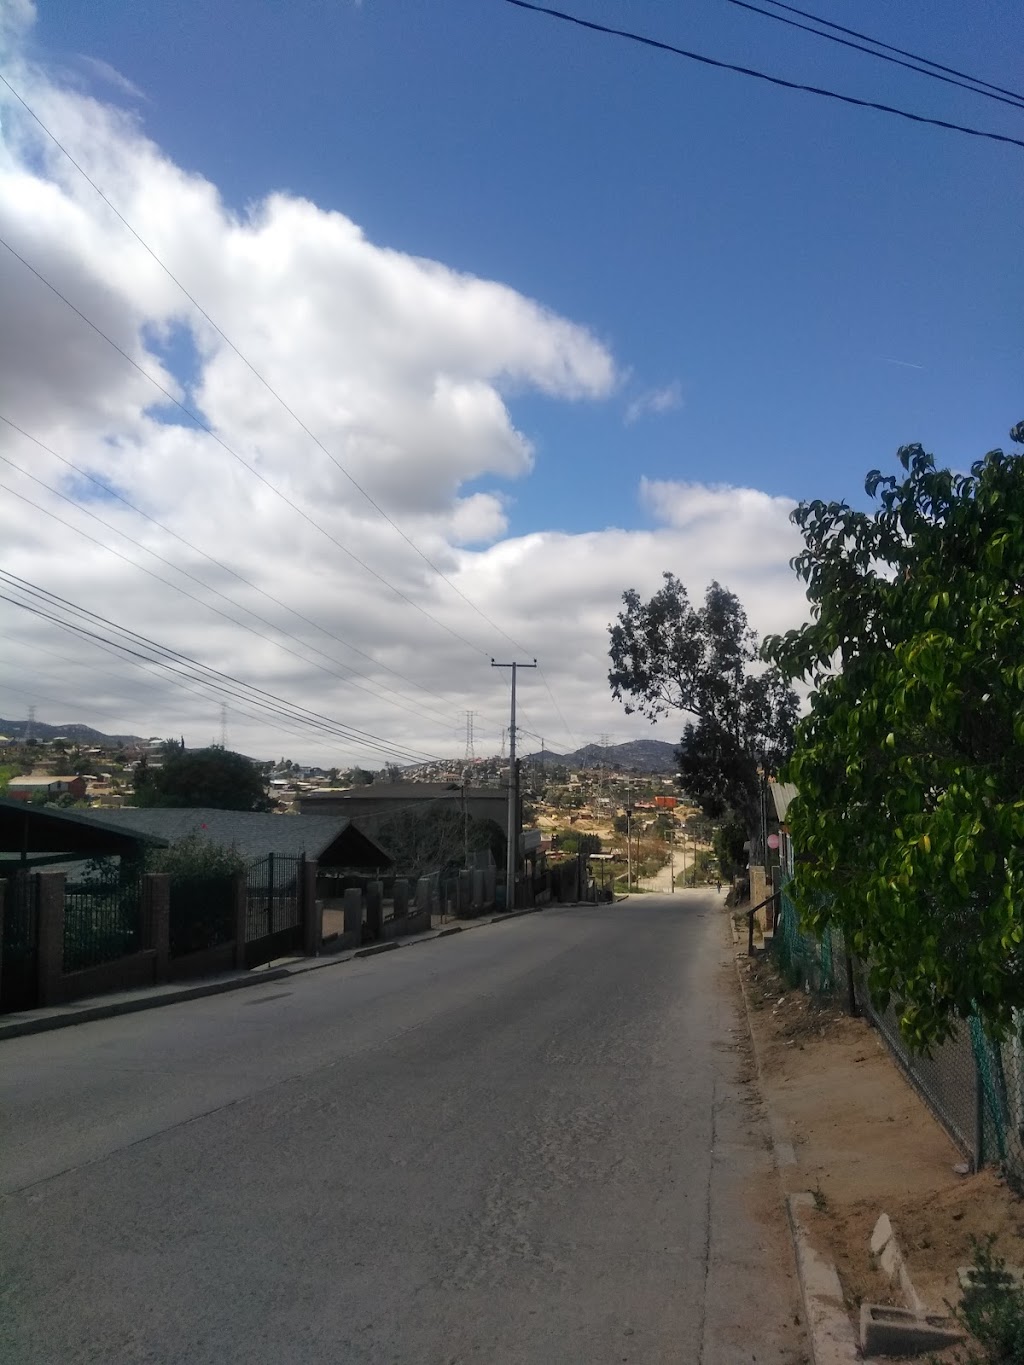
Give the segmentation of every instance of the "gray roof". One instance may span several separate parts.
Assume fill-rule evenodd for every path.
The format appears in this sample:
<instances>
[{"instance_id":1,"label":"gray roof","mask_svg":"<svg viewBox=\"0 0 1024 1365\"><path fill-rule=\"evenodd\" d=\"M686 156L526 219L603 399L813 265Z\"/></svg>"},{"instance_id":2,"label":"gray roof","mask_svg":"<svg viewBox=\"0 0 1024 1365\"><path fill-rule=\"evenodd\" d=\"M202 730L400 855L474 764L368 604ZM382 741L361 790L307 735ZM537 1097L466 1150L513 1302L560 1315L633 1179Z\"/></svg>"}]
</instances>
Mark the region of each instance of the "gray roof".
<instances>
[{"instance_id":1,"label":"gray roof","mask_svg":"<svg viewBox=\"0 0 1024 1365\"><path fill-rule=\"evenodd\" d=\"M794 783L770 782L769 787L773 801L777 818L780 823L784 822L789 805L799 792Z\"/></svg>"},{"instance_id":2,"label":"gray roof","mask_svg":"<svg viewBox=\"0 0 1024 1365\"><path fill-rule=\"evenodd\" d=\"M104 810L93 812L82 810L66 810L48 806L37 806L11 798L0 798L0 849L33 853L81 851L87 856L128 852L141 843L162 846L167 843L158 830L129 825L114 818L121 812Z\"/></svg>"},{"instance_id":3,"label":"gray roof","mask_svg":"<svg viewBox=\"0 0 1024 1365\"><path fill-rule=\"evenodd\" d=\"M347 817L336 815L280 815L272 813L238 812L204 808L125 808L102 812L102 821L161 838L173 845L196 833L212 843L235 850L245 859L257 859L270 853L294 857L302 855L319 860L342 836L349 835L344 841L360 858L352 857L353 864L370 856L370 863L383 865L390 861L389 856Z\"/></svg>"},{"instance_id":4,"label":"gray roof","mask_svg":"<svg viewBox=\"0 0 1024 1365\"><path fill-rule=\"evenodd\" d=\"M424 782L394 783L382 782L369 785L340 789L312 790L302 794L304 801L319 801L340 803L347 801L401 801L405 803L428 802L440 800L461 800L463 791L461 785L453 782L431 783ZM466 799L494 798L497 802L507 799L507 787L467 786L465 790Z\"/></svg>"}]
</instances>

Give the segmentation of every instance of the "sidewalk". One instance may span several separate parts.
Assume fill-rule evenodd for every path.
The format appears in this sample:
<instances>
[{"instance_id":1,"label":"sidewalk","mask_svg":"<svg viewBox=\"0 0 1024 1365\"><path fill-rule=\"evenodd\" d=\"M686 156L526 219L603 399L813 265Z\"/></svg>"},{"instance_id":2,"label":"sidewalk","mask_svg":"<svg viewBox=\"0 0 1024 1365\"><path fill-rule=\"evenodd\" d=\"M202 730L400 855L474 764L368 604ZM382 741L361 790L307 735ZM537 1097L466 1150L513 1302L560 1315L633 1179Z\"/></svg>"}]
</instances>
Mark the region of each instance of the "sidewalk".
<instances>
[{"instance_id":1,"label":"sidewalk","mask_svg":"<svg viewBox=\"0 0 1024 1365\"><path fill-rule=\"evenodd\" d=\"M864 1019L847 1017L838 1007L786 987L770 959L746 957L745 936L736 944L737 964L746 1007L752 1061L768 1112L782 1190L788 1197L810 1190L813 1203L802 1220L814 1251L837 1269L847 1314L855 1321L862 1302L897 1305L903 1301L882 1276L870 1251L871 1232L880 1214L888 1213L905 1252L913 1283L931 1312L946 1313L945 1304L959 1299L957 1268L971 1261L971 1237L997 1236L996 1250L1011 1263L1024 1264L1024 1205L992 1167L967 1175L963 1158L896 1064L879 1034Z\"/></svg>"},{"instance_id":2,"label":"sidewalk","mask_svg":"<svg viewBox=\"0 0 1024 1365\"><path fill-rule=\"evenodd\" d=\"M280 959L249 971L237 971L186 982L159 985L106 994L51 1007L0 1015L0 1040L58 1029L105 1018L119 1016L261 985L288 977L348 963L354 960L422 943L536 913L542 907L532 907L470 921L452 922L417 935L364 946L335 954L325 953L315 958L297 957Z\"/></svg>"}]
</instances>

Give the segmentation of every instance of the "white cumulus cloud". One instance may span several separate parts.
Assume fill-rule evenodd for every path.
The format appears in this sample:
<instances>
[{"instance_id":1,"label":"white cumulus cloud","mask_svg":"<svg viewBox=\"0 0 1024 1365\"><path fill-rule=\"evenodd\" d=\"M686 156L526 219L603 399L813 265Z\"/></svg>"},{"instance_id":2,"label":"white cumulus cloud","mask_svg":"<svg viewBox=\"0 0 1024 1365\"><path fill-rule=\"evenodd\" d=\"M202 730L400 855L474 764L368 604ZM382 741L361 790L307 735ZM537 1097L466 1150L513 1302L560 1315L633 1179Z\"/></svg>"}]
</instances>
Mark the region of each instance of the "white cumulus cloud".
<instances>
[{"instance_id":1,"label":"white cumulus cloud","mask_svg":"<svg viewBox=\"0 0 1024 1365\"><path fill-rule=\"evenodd\" d=\"M38 613L62 615L61 598L93 611L92 635L107 637L113 620L209 666L405 750L457 753L465 708L478 711L478 750L497 749L507 698L491 654L538 654L571 736L540 678L523 687L523 723L559 748L607 730L624 737L646 731L612 702L607 690L607 630L627 586L654 592L662 569L674 569L698 596L711 576L737 590L762 631L799 620L803 603L785 564L795 545L784 502L753 491L645 481L639 491L651 528L507 536L507 481L528 480L537 454L514 418L515 395L533 390L567 403L605 401L620 379L610 348L588 330L506 285L374 243L349 217L272 189L241 214L229 208L211 181L172 163L134 116L38 74L17 59L17 41L33 14L22 0L4 10L11 80L152 249L151 255L9 97L0 108L0 277L0 531L4 570L55 595L47 599L3 588L35 611L0 602L0 715L15 718L35 703L40 718L209 741L219 730L220 691L115 657L101 640L62 631ZM228 696L230 741L247 752L324 761L384 761L381 751L316 735ZM211 326L154 259L155 253L216 322ZM644 410L667 410L680 396L672 385ZM151 380L197 414L212 436L178 410Z\"/></svg>"}]
</instances>

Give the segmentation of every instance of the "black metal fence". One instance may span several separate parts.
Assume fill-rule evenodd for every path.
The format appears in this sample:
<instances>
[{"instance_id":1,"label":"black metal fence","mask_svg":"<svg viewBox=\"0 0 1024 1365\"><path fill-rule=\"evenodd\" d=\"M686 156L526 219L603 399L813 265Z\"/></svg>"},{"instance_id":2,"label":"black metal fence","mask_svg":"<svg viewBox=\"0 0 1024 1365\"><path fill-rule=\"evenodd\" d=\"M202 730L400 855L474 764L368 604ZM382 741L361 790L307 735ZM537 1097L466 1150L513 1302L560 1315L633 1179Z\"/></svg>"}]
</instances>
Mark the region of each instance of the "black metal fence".
<instances>
[{"instance_id":1,"label":"black metal fence","mask_svg":"<svg viewBox=\"0 0 1024 1365\"><path fill-rule=\"evenodd\" d=\"M232 941L235 935L236 879L232 874L221 875L173 876L170 883L169 924L169 952L172 959L217 947Z\"/></svg>"},{"instance_id":2,"label":"black metal fence","mask_svg":"<svg viewBox=\"0 0 1024 1365\"><path fill-rule=\"evenodd\" d=\"M0 953L0 1011L9 1012L34 1008L38 1001L36 882L27 871L19 871L7 876L5 883L2 943Z\"/></svg>"},{"instance_id":3,"label":"black metal fence","mask_svg":"<svg viewBox=\"0 0 1024 1365\"><path fill-rule=\"evenodd\" d=\"M140 950L143 945L142 918L142 874L133 872L115 879L65 886L65 899L63 971L68 973L87 969Z\"/></svg>"},{"instance_id":4,"label":"black metal fence","mask_svg":"<svg viewBox=\"0 0 1024 1365\"><path fill-rule=\"evenodd\" d=\"M306 858L270 854L251 863L247 869L246 940L245 959L247 967L253 967L299 950L302 938L302 899Z\"/></svg>"}]
</instances>

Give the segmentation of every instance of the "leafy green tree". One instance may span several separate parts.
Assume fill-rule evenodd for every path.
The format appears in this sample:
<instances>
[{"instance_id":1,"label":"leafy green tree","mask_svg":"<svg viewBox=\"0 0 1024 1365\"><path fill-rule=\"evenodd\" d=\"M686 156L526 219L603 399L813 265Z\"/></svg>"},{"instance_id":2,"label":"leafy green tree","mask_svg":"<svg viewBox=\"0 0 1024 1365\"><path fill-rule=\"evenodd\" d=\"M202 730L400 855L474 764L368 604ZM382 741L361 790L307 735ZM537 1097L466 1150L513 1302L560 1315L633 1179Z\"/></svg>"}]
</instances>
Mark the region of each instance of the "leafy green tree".
<instances>
[{"instance_id":1,"label":"leafy green tree","mask_svg":"<svg viewBox=\"0 0 1024 1365\"><path fill-rule=\"evenodd\" d=\"M709 584L702 607L694 608L683 585L672 573L665 573L663 587L646 603L631 589L623 595L624 609L610 628L610 685L614 696L623 702L627 713L639 712L653 722L676 710L695 718L686 724L677 756L680 783L707 815L716 819L734 810L754 835L759 827L758 767L774 773L790 754L798 706L797 698L777 668L759 668L757 638L737 597L716 582Z\"/></svg>"},{"instance_id":2,"label":"leafy green tree","mask_svg":"<svg viewBox=\"0 0 1024 1365\"><path fill-rule=\"evenodd\" d=\"M148 807L199 807L243 811L268 811L273 805L267 794L267 777L264 767L240 754L215 746L188 752L170 740L160 767L148 767L136 772L134 805Z\"/></svg>"},{"instance_id":3,"label":"leafy green tree","mask_svg":"<svg viewBox=\"0 0 1024 1365\"><path fill-rule=\"evenodd\" d=\"M805 502L793 513L807 547L792 563L807 586L813 620L801 629L765 641L764 654L791 679L802 678L814 687L810 713L801 721L788 774L800 790L788 816L798 854L794 891L805 920L816 931L836 921L853 951L870 963L869 985L877 1001L896 1000L909 1042L924 1049L947 1036L958 1018L977 1010L995 1034L1010 1026L1014 1009L1024 1008L1024 543L1024 457L993 450L966 475L939 468L918 444L899 450L902 479L871 471L865 489L878 505L868 514L841 503ZM1024 442L1024 423L1010 435Z\"/></svg>"},{"instance_id":4,"label":"leafy green tree","mask_svg":"<svg viewBox=\"0 0 1024 1365\"><path fill-rule=\"evenodd\" d=\"M557 832L555 846L559 851L572 855L578 854L586 856L593 853L600 853L602 849L602 841L599 835L573 830L562 830Z\"/></svg>"},{"instance_id":5,"label":"leafy green tree","mask_svg":"<svg viewBox=\"0 0 1024 1365\"><path fill-rule=\"evenodd\" d=\"M737 818L731 815L715 828L712 838L714 852L722 878L728 881L745 870L747 862L747 857L744 845L747 835L745 825Z\"/></svg>"}]
</instances>

